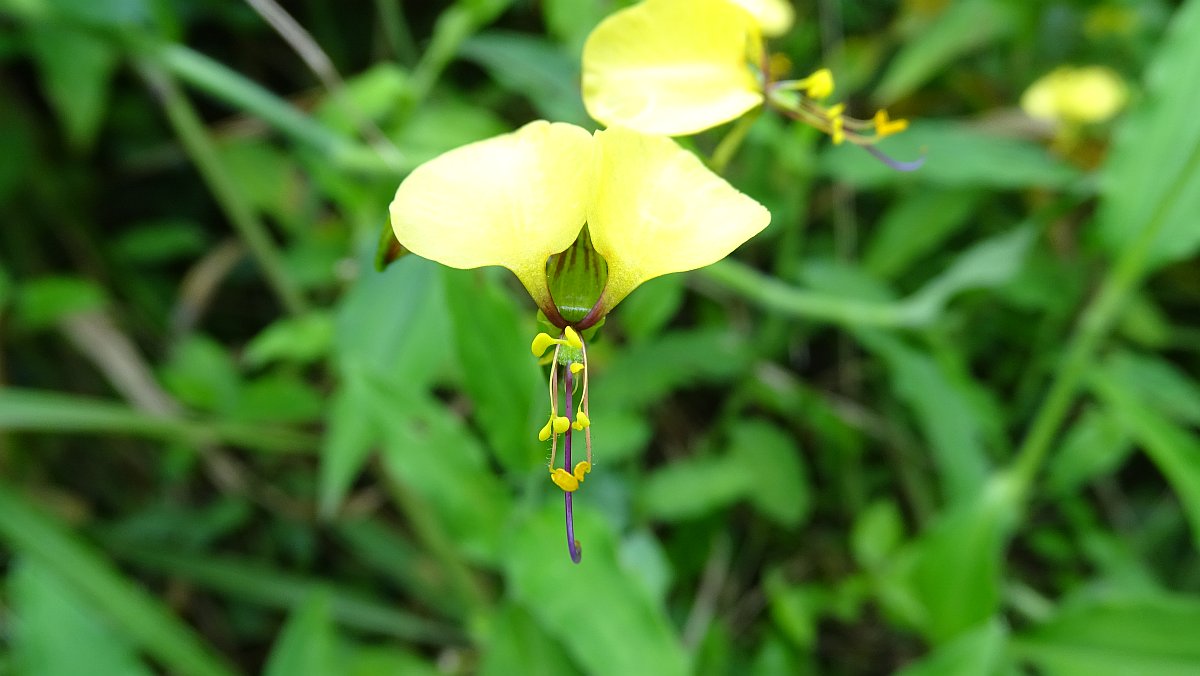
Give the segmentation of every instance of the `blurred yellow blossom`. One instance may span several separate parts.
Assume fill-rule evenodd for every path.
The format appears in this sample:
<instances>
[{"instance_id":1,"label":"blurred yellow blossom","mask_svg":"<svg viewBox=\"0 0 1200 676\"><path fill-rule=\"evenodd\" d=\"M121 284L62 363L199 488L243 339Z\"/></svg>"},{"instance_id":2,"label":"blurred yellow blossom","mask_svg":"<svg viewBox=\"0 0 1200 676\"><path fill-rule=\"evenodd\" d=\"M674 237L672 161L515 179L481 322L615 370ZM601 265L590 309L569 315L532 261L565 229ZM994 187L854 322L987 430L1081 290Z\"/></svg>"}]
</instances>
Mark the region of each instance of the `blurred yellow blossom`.
<instances>
[{"instance_id":1,"label":"blurred yellow blossom","mask_svg":"<svg viewBox=\"0 0 1200 676\"><path fill-rule=\"evenodd\" d=\"M1070 125L1102 122L1111 118L1122 109L1128 97L1127 88L1119 75L1110 69L1102 66L1073 67L1062 66L1035 81L1021 97L1021 106L1030 116Z\"/></svg>"}]
</instances>

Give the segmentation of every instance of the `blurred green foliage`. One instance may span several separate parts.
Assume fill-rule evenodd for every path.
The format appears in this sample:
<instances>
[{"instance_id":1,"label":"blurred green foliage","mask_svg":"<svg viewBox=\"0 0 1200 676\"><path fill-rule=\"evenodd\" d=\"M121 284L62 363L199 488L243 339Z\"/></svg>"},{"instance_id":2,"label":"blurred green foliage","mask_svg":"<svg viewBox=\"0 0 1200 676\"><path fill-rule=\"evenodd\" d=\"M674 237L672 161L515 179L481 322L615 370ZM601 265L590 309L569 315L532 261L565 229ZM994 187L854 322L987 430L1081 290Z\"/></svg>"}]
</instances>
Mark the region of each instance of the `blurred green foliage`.
<instances>
[{"instance_id":1,"label":"blurred green foliage","mask_svg":"<svg viewBox=\"0 0 1200 676\"><path fill-rule=\"evenodd\" d=\"M299 29L263 20L263 0L0 0L0 674L836 674L1200 674L1200 258L1200 0L930 0L797 3L797 26L773 45L803 71L832 66L853 111L886 104L915 124L882 146L895 157L927 156L920 172L898 174L854 147L831 147L813 131L764 114L728 167L728 180L772 209L772 226L725 263L645 284L612 315L590 347L596 468L575 501L584 563L566 558L560 493L544 476L544 380L527 349L537 324L527 297L504 270L451 271L409 255L380 273L371 264L389 198L405 172L441 152L541 117L587 125L578 90L580 45L618 0L287 3ZM1015 104L1028 84L1061 64L1106 64L1128 81L1131 104L1116 121L1066 133L1025 118ZM705 155L723 138L720 128L693 140Z\"/></svg>"}]
</instances>

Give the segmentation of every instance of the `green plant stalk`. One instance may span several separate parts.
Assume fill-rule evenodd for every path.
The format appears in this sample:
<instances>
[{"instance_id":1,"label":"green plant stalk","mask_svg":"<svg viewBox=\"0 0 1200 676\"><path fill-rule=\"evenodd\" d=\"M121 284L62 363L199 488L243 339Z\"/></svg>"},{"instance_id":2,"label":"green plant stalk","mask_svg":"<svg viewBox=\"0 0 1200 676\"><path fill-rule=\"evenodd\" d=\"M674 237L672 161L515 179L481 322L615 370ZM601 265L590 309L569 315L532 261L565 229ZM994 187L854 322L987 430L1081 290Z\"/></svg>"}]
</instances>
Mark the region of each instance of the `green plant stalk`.
<instances>
[{"instance_id":1,"label":"green plant stalk","mask_svg":"<svg viewBox=\"0 0 1200 676\"><path fill-rule=\"evenodd\" d=\"M325 581L288 574L283 571L234 559L209 556L200 556L118 545L118 555L138 565L175 576L244 600L291 611L301 605L311 594L323 591L331 592L333 617L347 627L394 637L401 640L436 644L461 643L466 639L456 628L397 609L387 604L371 600Z\"/></svg>"},{"instance_id":2,"label":"green plant stalk","mask_svg":"<svg viewBox=\"0 0 1200 676\"><path fill-rule=\"evenodd\" d=\"M67 433L122 434L189 443L198 446L220 442L268 452L311 453L318 447L318 440L310 435L285 428L259 424L199 420L153 415L110 401L37 390L7 388L0 390L0 429L7 431L28 431L60 434Z\"/></svg>"},{"instance_id":3,"label":"green plant stalk","mask_svg":"<svg viewBox=\"0 0 1200 676\"><path fill-rule=\"evenodd\" d=\"M1179 173L1164 199L1160 201L1150 219L1133 244L1125 249L1106 277L1099 291L1085 309L1069 342L1060 366L1023 442L1019 448L1011 470L1020 496L1027 494L1061 426L1072 406L1101 343L1117 319L1129 295L1140 282L1145 272L1147 256L1165 222L1168 213L1193 172L1200 171L1200 145L1193 150L1183 171Z\"/></svg>"},{"instance_id":4,"label":"green plant stalk","mask_svg":"<svg viewBox=\"0 0 1200 676\"><path fill-rule=\"evenodd\" d=\"M376 9L379 15L383 34L390 48L399 61L406 66L410 67L416 64L419 58L405 14L398 3L391 0L375 0Z\"/></svg>"},{"instance_id":5,"label":"green plant stalk","mask_svg":"<svg viewBox=\"0 0 1200 676\"><path fill-rule=\"evenodd\" d=\"M72 587L97 611L107 617L115 628L156 659L170 673L200 676L232 676L235 671L167 608L140 587L122 576L109 561L73 535L68 528L36 510L10 485L0 482L0 539L14 551L52 571Z\"/></svg>"},{"instance_id":6,"label":"green plant stalk","mask_svg":"<svg viewBox=\"0 0 1200 676\"><path fill-rule=\"evenodd\" d=\"M236 108L252 114L287 136L327 157L333 164L346 169L370 174L397 175L397 170L375 151L326 127L275 94L221 63L183 45L172 44L144 50L143 56L182 81Z\"/></svg>"},{"instance_id":7,"label":"green plant stalk","mask_svg":"<svg viewBox=\"0 0 1200 676\"><path fill-rule=\"evenodd\" d=\"M925 312L913 312L903 303L882 303L858 301L827 294L798 289L736 261L725 259L697 271L704 279L735 292L761 307L797 317L852 326L903 327L915 327L929 322Z\"/></svg>"},{"instance_id":8,"label":"green plant stalk","mask_svg":"<svg viewBox=\"0 0 1200 676\"><path fill-rule=\"evenodd\" d=\"M153 63L142 61L138 68L164 107L172 127L227 217L255 256L268 282L288 312L294 315L301 314L307 310L307 305L299 287L286 271L282 258L267 229L223 166L216 148L196 111L170 75Z\"/></svg>"},{"instance_id":9,"label":"green plant stalk","mask_svg":"<svg viewBox=\"0 0 1200 676\"><path fill-rule=\"evenodd\" d=\"M723 174L733 157L744 141L753 125L761 115L762 108L758 107L742 116L722 139L714 150L709 161L710 168L717 174Z\"/></svg>"}]
</instances>

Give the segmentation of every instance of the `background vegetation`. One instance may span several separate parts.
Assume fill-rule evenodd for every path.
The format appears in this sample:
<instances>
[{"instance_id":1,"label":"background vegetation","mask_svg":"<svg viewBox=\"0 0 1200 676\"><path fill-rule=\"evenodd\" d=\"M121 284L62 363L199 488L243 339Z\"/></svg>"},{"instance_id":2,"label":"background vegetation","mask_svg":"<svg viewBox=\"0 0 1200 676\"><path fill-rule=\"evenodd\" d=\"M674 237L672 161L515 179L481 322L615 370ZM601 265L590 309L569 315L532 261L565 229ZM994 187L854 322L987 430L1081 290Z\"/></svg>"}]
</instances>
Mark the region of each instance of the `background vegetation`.
<instances>
[{"instance_id":1,"label":"background vegetation","mask_svg":"<svg viewBox=\"0 0 1200 676\"><path fill-rule=\"evenodd\" d=\"M1014 674L1200 674L1200 322L1200 77L1200 1L936 0L798 3L797 27L775 44L802 74L829 64L859 116L884 103L915 125L883 148L904 160L926 152L923 170L899 175L855 148L832 147L813 130L762 115L726 175L773 211L773 225L730 260L703 272L656 279L622 303L591 348L596 467L576 502L585 560L573 567L563 543L561 493L548 482L535 432L544 420L544 381L527 348L535 329L532 305L504 271L450 271L411 256L377 274L371 260L392 192L406 171L439 152L543 117L589 125L578 94L579 49L591 26L621 3L605 0L287 3L294 25L262 0L0 0L0 673L23 674L707 674ZM1110 124L1058 129L1027 119L1015 106L1024 88L1060 64L1106 64L1129 82L1130 108ZM694 140L704 154L722 138L718 129Z\"/></svg>"}]
</instances>

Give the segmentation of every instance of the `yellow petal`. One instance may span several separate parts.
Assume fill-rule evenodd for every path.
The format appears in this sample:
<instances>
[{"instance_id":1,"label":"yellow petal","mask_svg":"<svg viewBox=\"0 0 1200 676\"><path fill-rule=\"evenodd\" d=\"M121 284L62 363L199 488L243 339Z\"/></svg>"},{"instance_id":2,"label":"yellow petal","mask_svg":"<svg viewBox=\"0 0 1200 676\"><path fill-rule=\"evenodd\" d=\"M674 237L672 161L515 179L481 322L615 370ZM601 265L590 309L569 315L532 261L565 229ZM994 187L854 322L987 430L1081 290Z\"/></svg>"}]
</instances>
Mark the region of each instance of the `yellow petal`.
<instances>
[{"instance_id":1,"label":"yellow petal","mask_svg":"<svg viewBox=\"0 0 1200 676\"><path fill-rule=\"evenodd\" d=\"M646 135L619 127L596 133L596 188L588 218L593 245L608 263L608 282L602 298L607 312L642 282L657 276L703 267L723 258L769 224L770 214L764 207L711 172L695 155L683 149L669 138Z\"/></svg>"},{"instance_id":2,"label":"yellow petal","mask_svg":"<svg viewBox=\"0 0 1200 676\"><path fill-rule=\"evenodd\" d=\"M497 264L514 271L538 304L549 298L544 266L548 257L569 247L583 226L590 187L589 163L593 142L587 131L570 124L535 121L514 132L456 148L418 167L401 183L390 206L391 221L398 241L412 252L451 267L464 269Z\"/></svg>"},{"instance_id":3,"label":"yellow petal","mask_svg":"<svg viewBox=\"0 0 1200 676\"><path fill-rule=\"evenodd\" d=\"M732 0L750 13L759 25L765 35L773 37L782 35L790 29L794 20L794 11L790 3L785 0Z\"/></svg>"},{"instance_id":4,"label":"yellow petal","mask_svg":"<svg viewBox=\"0 0 1200 676\"><path fill-rule=\"evenodd\" d=\"M758 27L748 12L727 0L649 0L614 13L599 24L589 37L583 51L583 96L589 115L607 126L624 126L644 132L671 135L692 134L739 117L763 101L761 89L747 62L747 45L759 40Z\"/></svg>"}]
</instances>

